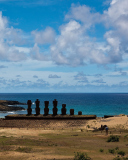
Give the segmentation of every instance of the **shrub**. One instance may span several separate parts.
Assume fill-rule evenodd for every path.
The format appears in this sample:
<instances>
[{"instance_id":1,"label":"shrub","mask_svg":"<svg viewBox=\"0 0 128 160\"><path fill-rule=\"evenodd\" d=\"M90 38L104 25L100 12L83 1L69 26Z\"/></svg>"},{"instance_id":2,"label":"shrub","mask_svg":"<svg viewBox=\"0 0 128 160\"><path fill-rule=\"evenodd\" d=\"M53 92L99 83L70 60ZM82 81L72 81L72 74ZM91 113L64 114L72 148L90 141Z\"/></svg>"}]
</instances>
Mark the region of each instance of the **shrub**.
<instances>
[{"instance_id":1,"label":"shrub","mask_svg":"<svg viewBox=\"0 0 128 160\"><path fill-rule=\"evenodd\" d=\"M119 136L116 136L112 135L109 137L108 138L107 142L119 142Z\"/></svg>"},{"instance_id":2,"label":"shrub","mask_svg":"<svg viewBox=\"0 0 128 160\"><path fill-rule=\"evenodd\" d=\"M119 147L116 147L115 150L119 150Z\"/></svg>"},{"instance_id":3,"label":"shrub","mask_svg":"<svg viewBox=\"0 0 128 160\"><path fill-rule=\"evenodd\" d=\"M123 157L123 160L128 160L128 157Z\"/></svg>"},{"instance_id":4,"label":"shrub","mask_svg":"<svg viewBox=\"0 0 128 160\"><path fill-rule=\"evenodd\" d=\"M90 125L87 125L88 128L90 128Z\"/></svg>"},{"instance_id":5,"label":"shrub","mask_svg":"<svg viewBox=\"0 0 128 160\"><path fill-rule=\"evenodd\" d=\"M98 151L103 152L104 152L104 149L101 149Z\"/></svg>"},{"instance_id":6,"label":"shrub","mask_svg":"<svg viewBox=\"0 0 128 160\"><path fill-rule=\"evenodd\" d=\"M91 158L86 155L88 154L84 153L80 153L78 151L76 155L75 153L75 157L74 160L91 160Z\"/></svg>"},{"instance_id":7,"label":"shrub","mask_svg":"<svg viewBox=\"0 0 128 160\"><path fill-rule=\"evenodd\" d=\"M122 156L126 155L125 154L125 152L123 151L118 151L118 154Z\"/></svg>"},{"instance_id":8,"label":"shrub","mask_svg":"<svg viewBox=\"0 0 128 160\"><path fill-rule=\"evenodd\" d=\"M124 136L124 139L128 139L128 134Z\"/></svg>"},{"instance_id":9,"label":"shrub","mask_svg":"<svg viewBox=\"0 0 128 160\"><path fill-rule=\"evenodd\" d=\"M116 157L112 160L121 160L121 158L117 157Z\"/></svg>"},{"instance_id":10,"label":"shrub","mask_svg":"<svg viewBox=\"0 0 128 160\"><path fill-rule=\"evenodd\" d=\"M114 154L115 152L115 150L113 149L108 149L109 153L110 153Z\"/></svg>"}]
</instances>

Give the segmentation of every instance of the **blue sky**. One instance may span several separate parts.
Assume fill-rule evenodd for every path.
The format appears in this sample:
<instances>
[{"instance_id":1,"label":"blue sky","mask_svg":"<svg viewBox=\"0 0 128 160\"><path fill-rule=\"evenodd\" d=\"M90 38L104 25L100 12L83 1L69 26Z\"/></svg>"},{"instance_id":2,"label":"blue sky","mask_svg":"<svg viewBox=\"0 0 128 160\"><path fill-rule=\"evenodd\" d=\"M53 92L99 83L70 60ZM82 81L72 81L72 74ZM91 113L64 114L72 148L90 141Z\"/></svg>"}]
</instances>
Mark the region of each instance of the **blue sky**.
<instances>
[{"instance_id":1,"label":"blue sky","mask_svg":"<svg viewBox=\"0 0 128 160\"><path fill-rule=\"evenodd\" d=\"M67 0L69 1L61 0L25 0L0 0L0 92L3 93L50 92L82 92L86 93L97 92L128 92L128 14L128 0Z\"/></svg>"}]
</instances>

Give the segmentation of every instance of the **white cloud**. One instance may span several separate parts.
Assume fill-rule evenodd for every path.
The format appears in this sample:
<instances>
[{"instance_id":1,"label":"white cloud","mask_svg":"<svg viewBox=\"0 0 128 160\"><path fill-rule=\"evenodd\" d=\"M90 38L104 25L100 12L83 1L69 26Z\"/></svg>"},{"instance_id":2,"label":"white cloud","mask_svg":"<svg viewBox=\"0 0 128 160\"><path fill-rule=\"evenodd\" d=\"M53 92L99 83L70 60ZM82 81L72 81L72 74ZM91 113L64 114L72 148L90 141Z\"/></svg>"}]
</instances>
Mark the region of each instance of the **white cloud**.
<instances>
[{"instance_id":1,"label":"white cloud","mask_svg":"<svg viewBox=\"0 0 128 160\"><path fill-rule=\"evenodd\" d=\"M53 75L51 74L47 77L50 78L61 78L61 76L55 75L57 74Z\"/></svg>"},{"instance_id":2,"label":"white cloud","mask_svg":"<svg viewBox=\"0 0 128 160\"><path fill-rule=\"evenodd\" d=\"M83 72L79 72L78 74L74 76L74 80L76 80L81 83L81 82L84 83L88 83L88 80L86 76Z\"/></svg>"},{"instance_id":3,"label":"white cloud","mask_svg":"<svg viewBox=\"0 0 128 160\"><path fill-rule=\"evenodd\" d=\"M116 3L118 0L112 0L110 4L112 5Z\"/></svg>"},{"instance_id":4,"label":"white cloud","mask_svg":"<svg viewBox=\"0 0 128 160\"><path fill-rule=\"evenodd\" d=\"M38 76L34 75L33 78L38 78Z\"/></svg>"},{"instance_id":5,"label":"white cloud","mask_svg":"<svg viewBox=\"0 0 128 160\"><path fill-rule=\"evenodd\" d=\"M6 17L2 17L2 12L0 12L0 31L3 31L7 26L7 18Z\"/></svg>"},{"instance_id":6,"label":"white cloud","mask_svg":"<svg viewBox=\"0 0 128 160\"><path fill-rule=\"evenodd\" d=\"M19 29L14 29L13 27L9 28L8 26L8 22L7 18L6 18L2 16L2 12L0 12L0 60L15 61L21 61L27 59L27 58L24 52L20 51L17 49L15 47L16 44L23 44L22 36L20 35L22 35L22 31Z\"/></svg>"},{"instance_id":7,"label":"white cloud","mask_svg":"<svg viewBox=\"0 0 128 160\"><path fill-rule=\"evenodd\" d=\"M105 82L104 81L101 77L101 79L98 79L91 82L94 83L98 83L96 84L101 83L107 83Z\"/></svg>"},{"instance_id":8,"label":"white cloud","mask_svg":"<svg viewBox=\"0 0 128 160\"><path fill-rule=\"evenodd\" d=\"M44 54L44 52L41 52L39 47L38 47L37 43L35 43L33 48L30 50L30 54L31 58L39 61L45 61L49 60L49 56Z\"/></svg>"},{"instance_id":9,"label":"white cloud","mask_svg":"<svg viewBox=\"0 0 128 160\"><path fill-rule=\"evenodd\" d=\"M112 28L110 29L112 30L107 31L105 35L105 37L110 47L110 52L109 50L108 54L110 57L110 62L114 62L114 63L122 61L123 57L126 53L128 48L127 46L128 40L128 6L128 1L126 0L112 0L111 4L107 11L104 12L105 19L105 23Z\"/></svg>"},{"instance_id":10,"label":"white cloud","mask_svg":"<svg viewBox=\"0 0 128 160\"><path fill-rule=\"evenodd\" d=\"M99 46L98 42L97 44L94 38L89 37L86 33L86 29L83 25L78 22L74 20L70 20L67 24L61 26L60 29L60 35L57 37L56 42L55 44L51 46L52 59L58 64L62 64L74 66L83 65L90 63L88 62L102 64L107 64L109 61L109 57L108 57L103 53L108 50L108 47L104 46L101 44L99 45L103 47L99 47Z\"/></svg>"},{"instance_id":11,"label":"white cloud","mask_svg":"<svg viewBox=\"0 0 128 160\"><path fill-rule=\"evenodd\" d=\"M87 28L91 26L97 22L100 22L102 18L101 14L97 12L93 12L91 8L85 5L75 5L73 3L69 12L65 17L65 19L75 19L75 20L83 22L85 27Z\"/></svg>"},{"instance_id":12,"label":"white cloud","mask_svg":"<svg viewBox=\"0 0 128 160\"><path fill-rule=\"evenodd\" d=\"M34 36L35 40L35 43L42 44L53 43L55 40L55 32L51 27L47 27L46 29L42 31L39 31L35 30L37 31L33 31L30 33Z\"/></svg>"},{"instance_id":13,"label":"white cloud","mask_svg":"<svg viewBox=\"0 0 128 160\"><path fill-rule=\"evenodd\" d=\"M118 63L122 61L124 56L128 51L128 46L127 48L128 40L128 1L126 0L117 0L115 1L113 0L110 5L108 9L102 14L94 12L88 7L84 5L83 6L79 5L72 5L70 12L65 16L66 20L70 21L60 27L60 35L56 38L56 42L55 44L51 46L51 52L53 61L58 64L75 66L84 65L90 63L102 64L103 65L105 64ZM93 27L98 23L102 23L106 26L108 27L108 31L104 34L104 43L99 42L97 41L99 40L89 36L88 32L92 26Z\"/></svg>"},{"instance_id":14,"label":"white cloud","mask_svg":"<svg viewBox=\"0 0 128 160\"><path fill-rule=\"evenodd\" d=\"M70 10L65 17L66 21L65 24L61 25L59 29L60 34L56 35L54 30L50 27L48 27L44 30L38 31L36 30L31 32L31 36L30 34L29 37L34 37L34 41L33 47L26 48L21 45L24 44L28 44L27 39L24 34L22 30L13 28L14 27L8 27L8 22L7 18L3 17L1 12L0 15L0 59L10 61L19 61L29 59L34 59L40 61L52 61L58 65L66 65L73 66L86 65L90 63L94 63L104 65L104 64L117 63L121 62L128 51L128 46L127 48L128 40L128 27L127 29L128 23L128 0L112 0L108 9L102 14L95 12L90 8L85 5L72 5ZM104 43L99 41L94 37L90 36L88 32L93 26L94 30L97 23L102 23L106 26L108 31L104 34ZM42 46L40 46L46 44L50 45L49 49Z\"/></svg>"}]
</instances>

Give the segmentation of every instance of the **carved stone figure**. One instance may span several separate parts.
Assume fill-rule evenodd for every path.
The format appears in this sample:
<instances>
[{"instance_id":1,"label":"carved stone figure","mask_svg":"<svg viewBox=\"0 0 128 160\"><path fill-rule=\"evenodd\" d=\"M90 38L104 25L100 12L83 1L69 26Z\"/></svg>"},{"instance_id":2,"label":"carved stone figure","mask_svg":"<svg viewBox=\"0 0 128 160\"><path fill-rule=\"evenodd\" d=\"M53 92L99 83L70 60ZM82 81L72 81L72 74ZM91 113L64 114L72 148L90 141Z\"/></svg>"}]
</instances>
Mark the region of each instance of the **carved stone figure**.
<instances>
[{"instance_id":1,"label":"carved stone figure","mask_svg":"<svg viewBox=\"0 0 128 160\"><path fill-rule=\"evenodd\" d=\"M38 99L35 101L36 105L35 112L36 110L36 115L39 115L40 113L40 108L39 107L40 101Z\"/></svg>"},{"instance_id":2,"label":"carved stone figure","mask_svg":"<svg viewBox=\"0 0 128 160\"><path fill-rule=\"evenodd\" d=\"M82 115L82 111L80 111L79 110L78 115Z\"/></svg>"},{"instance_id":3,"label":"carved stone figure","mask_svg":"<svg viewBox=\"0 0 128 160\"><path fill-rule=\"evenodd\" d=\"M61 111L62 115L66 115L66 104L62 104L62 108Z\"/></svg>"},{"instance_id":4,"label":"carved stone figure","mask_svg":"<svg viewBox=\"0 0 128 160\"><path fill-rule=\"evenodd\" d=\"M57 107L58 101L55 99L53 102L53 106L54 106L53 110L53 114L54 116L57 115L57 111L58 111Z\"/></svg>"},{"instance_id":5,"label":"carved stone figure","mask_svg":"<svg viewBox=\"0 0 128 160\"><path fill-rule=\"evenodd\" d=\"M74 109L70 109L70 115L74 115Z\"/></svg>"},{"instance_id":6,"label":"carved stone figure","mask_svg":"<svg viewBox=\"0 0 128 160\"><path fill-rule=\"evenodd\" d=\"M30 114L31 116L32 112L31 106L32 104L31 100L29 100L27 101L28 109L27 110L29 116Z\"/></svg>"},{"instance_id":7,"label":"carved stone figure","mask_svg":"<svg viewBox=\"0 0 128 160\"><path fill-rule=\"evenodd\" d=\"M44 101L45 106L44 111L44 115L48 115L49 114L49 110L48 105L49 107L49 101Z\"/></svg>"}]
</instances>

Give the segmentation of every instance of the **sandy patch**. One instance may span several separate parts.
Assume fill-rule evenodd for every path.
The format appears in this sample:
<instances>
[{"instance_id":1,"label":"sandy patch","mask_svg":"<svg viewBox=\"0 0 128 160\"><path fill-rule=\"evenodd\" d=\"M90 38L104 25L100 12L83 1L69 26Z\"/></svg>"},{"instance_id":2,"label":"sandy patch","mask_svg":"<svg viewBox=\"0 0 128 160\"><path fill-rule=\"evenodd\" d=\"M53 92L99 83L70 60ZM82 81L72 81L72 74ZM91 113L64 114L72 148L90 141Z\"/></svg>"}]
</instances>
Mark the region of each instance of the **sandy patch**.
<instances>
[{"instance_id":1,"label":"sandy patch","mask_svg":"<svg viewBox=\"0 0 128 160\"><path fill-rule=\"evenodd\" d=\"M106 125L110 128L115 128L124 129L128 129L128 117L125 115L121 116L123 115L121 115L117 117L112 117L108 118L104 119L106 118L101 118L94 120L89 120L86 125L86 126L83 127L86 128L89 130L93 130L95 128L100 128L102 124L103 125Z\"/></svg>"},{"instance_id":2,"label":"sandy patch","mask_svg":"<svg viewBox=\"0 0 128 160\"><path fill-rule=\"evenodd\" d=\"M52 135L52 133L56 134L60 133L59 130L50 130L36 129L32 129L28 128L30 129L22 128L23 129L15 128L10 129L12 128L6 128L4 129L0 129L0 136L4 136L8 137L13 136L14 137L29 136L29 135L34 136L39 136L39 134L46 134L51 133Z\"/></svg>"}]
</instances>

